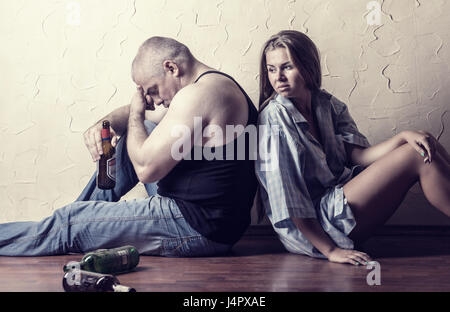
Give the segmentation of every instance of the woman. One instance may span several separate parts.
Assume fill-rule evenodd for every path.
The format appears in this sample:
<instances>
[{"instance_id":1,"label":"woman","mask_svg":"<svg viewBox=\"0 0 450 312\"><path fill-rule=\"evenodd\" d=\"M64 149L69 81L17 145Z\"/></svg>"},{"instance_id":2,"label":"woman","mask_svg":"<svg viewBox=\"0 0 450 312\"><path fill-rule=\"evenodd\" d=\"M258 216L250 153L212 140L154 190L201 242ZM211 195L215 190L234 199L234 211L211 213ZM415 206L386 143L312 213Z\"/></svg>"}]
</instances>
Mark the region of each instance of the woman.
<instances>
[{"instance_id":1,"label":"woman","mask_svg":"<svg viewBox=\"0 0 450 312\"><path fill-rule=\"evenodd\" d=\"M419 181L426 197L430 203L445 214L450 217L450 156L431 134L421 131L404 131L387 140L371 147L365 136L359 132L345 104L321 89L321 71L319 54L315 45L305 34L295 31L281 31L266 42L262 52L260 72L260 110L259 121L260 129L271 129L260 133L260 155L270 155L272 163L276 157L278 165L263 169L263 162L260 158L255 165L260 187L260 198L262 206L285 247L291 252L326 258L330 261L358 265L370 262L370 255L353 249L367 238L394 213L410 188Z\"/></svg>"}]
</instances>

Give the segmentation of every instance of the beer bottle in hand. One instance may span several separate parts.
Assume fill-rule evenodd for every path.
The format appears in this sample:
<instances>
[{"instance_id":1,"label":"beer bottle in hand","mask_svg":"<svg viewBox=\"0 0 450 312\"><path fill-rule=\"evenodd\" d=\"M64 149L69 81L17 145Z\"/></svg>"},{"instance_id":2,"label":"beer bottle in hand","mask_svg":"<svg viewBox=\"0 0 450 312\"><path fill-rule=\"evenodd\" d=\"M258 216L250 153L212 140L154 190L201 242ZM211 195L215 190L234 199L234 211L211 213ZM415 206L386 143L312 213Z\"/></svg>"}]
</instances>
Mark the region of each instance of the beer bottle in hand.
<instances>
[{"instance_id":1,"label":"beer bottle in hand","mask_svg":"<svg viewBox=\"0 0 450 312\"><path fill-rule=\"evenodd\" d=\"M102 125L101 136L102 142L103 154L98 162L97 179L97 184L98 188L103 189L112 189L115 187L116 177L116 167L115 150L111 143L110 124L108 120L104 120Z\"/></svg>"}]
</instances>

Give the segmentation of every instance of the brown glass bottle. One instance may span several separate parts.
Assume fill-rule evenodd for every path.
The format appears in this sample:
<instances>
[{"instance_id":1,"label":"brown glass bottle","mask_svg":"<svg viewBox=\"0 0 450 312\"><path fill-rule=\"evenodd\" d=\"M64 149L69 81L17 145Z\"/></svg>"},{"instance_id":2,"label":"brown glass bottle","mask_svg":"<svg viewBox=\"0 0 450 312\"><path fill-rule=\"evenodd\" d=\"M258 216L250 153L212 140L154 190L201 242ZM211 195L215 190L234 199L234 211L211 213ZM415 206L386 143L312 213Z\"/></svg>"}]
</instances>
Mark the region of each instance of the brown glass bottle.
<instances>
[{"instance_id":1,"label":"brown glass bottle","mask_svg":"<svg viewBox=\"0 0 450 312\"><path fill-rule=\"evenodd\" d=\"M103 153L98 163L97 178L97 184L98 188L103 189L111 189L115 187L116 177L116 167L115 150L111 143L110 124L108 120L104 120L102 125L103 129L102 128L101 134Z\"/></svg>"},{"instance_id":2,"label":"brown glass bottle","mask_svg":"<svg viewBox=\"0 0 450 312\"><path fill-rule=\"evenodd\" d=\"M121 285L118 279L113 275L107 274L103 274L81 270L75 270L70 270L64 274L62 283L63 287L66 292L136 292L135 289L127 286Z\"/></svg>"}]
</instances>

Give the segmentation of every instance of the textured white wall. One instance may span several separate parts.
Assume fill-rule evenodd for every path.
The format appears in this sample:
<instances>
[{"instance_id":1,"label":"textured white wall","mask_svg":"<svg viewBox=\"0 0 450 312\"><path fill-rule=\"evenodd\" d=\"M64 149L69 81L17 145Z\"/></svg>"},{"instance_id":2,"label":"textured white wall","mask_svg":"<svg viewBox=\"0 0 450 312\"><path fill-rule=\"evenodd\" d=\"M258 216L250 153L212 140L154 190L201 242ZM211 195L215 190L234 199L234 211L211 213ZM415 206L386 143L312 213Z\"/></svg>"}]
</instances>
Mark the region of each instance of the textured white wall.
<instances>
[{"instance_id":1,"label":"textured white wall","mask_svg":"<svg viewBox=\"0 0 450 312\"><path fill-rule=\"evenodd\" d=\"M0 87L0 222L41 219L76 198L95 168L83 143L82 132L113 108L129 103L134 87L130 77L130 64L139 45L152 35L171 36L188 45L200 60L232 75L239 81L256 103L258 96L258 67L260 48L268 37L282 29L295 29L308 33L321 50L325 88L347 103L354 118L371 143L377 143L405 129L425 129L440 137L441 143L450 151L449 111L450 87L450 2L442 0L329 1L281 0L165 0L77 0L0 0ZM390 223L419 224L450 224L449 220L431 208L416 185ZM143 196L142 188L137 187L128 197Z\"/></svg>"}]
</instances>

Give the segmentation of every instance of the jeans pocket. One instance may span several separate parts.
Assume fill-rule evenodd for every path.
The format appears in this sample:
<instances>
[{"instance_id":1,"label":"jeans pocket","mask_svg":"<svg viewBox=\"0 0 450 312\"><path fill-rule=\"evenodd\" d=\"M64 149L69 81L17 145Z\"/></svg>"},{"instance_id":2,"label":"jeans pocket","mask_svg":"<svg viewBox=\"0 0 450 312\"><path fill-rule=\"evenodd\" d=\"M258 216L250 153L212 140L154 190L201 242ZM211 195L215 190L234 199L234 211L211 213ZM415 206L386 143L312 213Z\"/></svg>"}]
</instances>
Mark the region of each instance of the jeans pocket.
<instances>
[{"instance_id":1,"label":"jeans pocket","mask_svg":"<svg viewBox=\"0 0 450 312\"><path fill-rule=\"evenodd\" d=\"M198 235L196 236L189 236L185 237L169 238L163 239L162 245L163 249L162 252L162 256L173 257L186 257L195 256L199 249L202 249L200 241L203 237Z\"/></svg>"}]
</instances>

